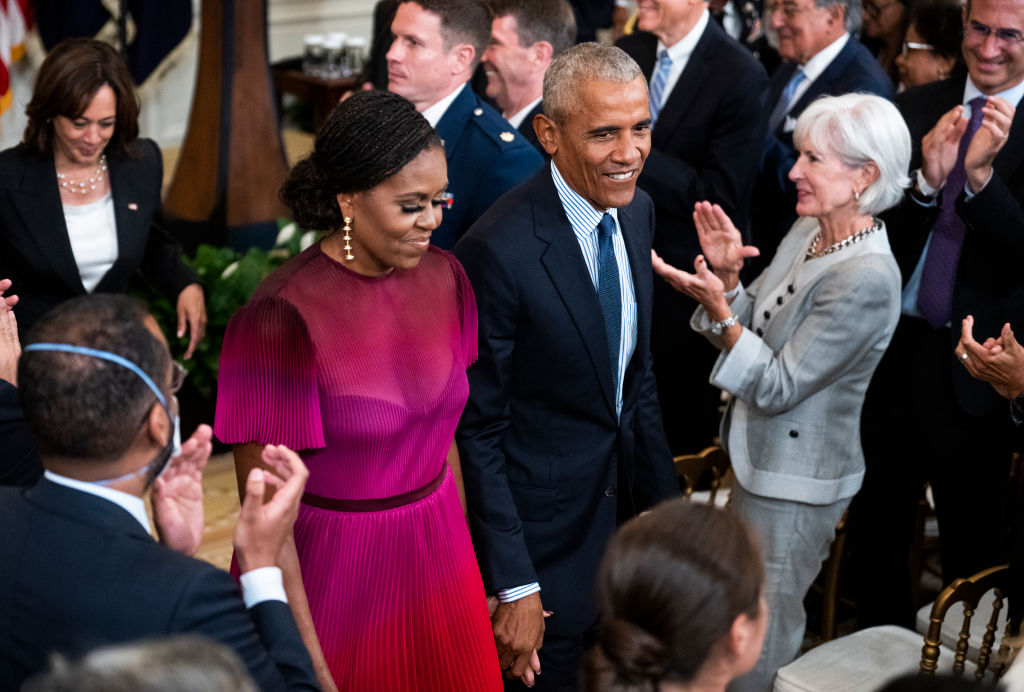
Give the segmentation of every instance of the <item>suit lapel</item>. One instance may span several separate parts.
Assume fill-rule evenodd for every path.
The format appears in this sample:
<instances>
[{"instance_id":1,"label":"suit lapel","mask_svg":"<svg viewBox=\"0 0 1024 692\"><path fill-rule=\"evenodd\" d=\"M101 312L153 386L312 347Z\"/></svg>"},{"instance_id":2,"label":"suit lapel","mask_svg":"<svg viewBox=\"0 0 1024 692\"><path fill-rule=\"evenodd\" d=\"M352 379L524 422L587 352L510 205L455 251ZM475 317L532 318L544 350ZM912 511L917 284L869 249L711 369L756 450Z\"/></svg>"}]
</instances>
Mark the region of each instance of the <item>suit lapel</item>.
<instances>
[{"instance_id":1,"label":"suit lapel","mask_svg":"<svg viewBox=\"0 0 1024 692\"><path fill-rule=\"evenodd\" d=\"M25 168L18 195L12 195L12 201L19 214L26 229L30 229L31 238L73 295L81 295L85 293L71 246L64 217L57 180L52 158L31 154L26 157Z\"/></svg>"},{"instance_id":2,"label":"suit lapel","mask_svg":"<svg viewBox=\"0 0 1024 692\"><path fill-rule=\"evenodd\" d=\"M636 303L637 325L637 337L633 354L628 363L623 383L623 392L624 408L630 400L628 397L633 390L632 385L635 381L634 375L643 365L650 348L649 339L652 301L651 258L644 245L639 239L639 234L647 230L642 229L635 203L631 204L618 210L619 223L626 249L633 281Z\"/></svg>"},{"instance_id":3,"label":"suit lapel","mask_svg":"<svg viewBox=\"0 0 1024 692\"><path fill-rule=\"evenodd\" d=\"M118 285L122 277L132 272L137 260L144 252L144 247L136 247L148 241L148 230L145 226L149 219L143 219L138 209L137 197L139 188L136 175L131 162L112 156L108 156L108 166L118 245L118 252L116 260L97 285L95 291L102 292L110 289L108 285ZM129 205L134 205L136 209L131 209Z\"/></svg>"},{"instance_id":4,"label":"suit lapel","mask_svg":"<svg viewBox=\"0 0 1024 692\"><path fill-rule=\"evenodd\" d=\"M546 180L540 179L531 191L534 211L534 226L537 237L548 244L541 254L540 260L580 335L601 387L606 403L615 415L615 390L612 379L604 321L597 295L575 234L565 214L550 175L550 169L546 167Z\"/></svg>"},{"instance_id":5,"label":"suit lapel","mask_svg":"<svg viewBox=\"0 0 1024 692\"><path fill-rule=\"evenodd\" d=\"M819 76L814 80L790 110L790 113L799 114L819 96L825 93L831 93L831 87L837 76L854 56L858 44L853 36L850 36L842 49Z\"/></svg>"},{"instance_id":6,"label":"suit lapel","mask_svg":"<svg viewBox=\"0 0 1024 692\"><path fill-rule=\"evenodd\" d=\"M992 166L1003 181L1009 184L1012 175L1021 169L1021 162L1024 157L1024 118L1023 109L1018 108L1015 113L1006 143L996 156Z\"/></svg>"},{"instance_id":7,"label":"suit lapel","mask_svg":"<svg viewBox=\"0 0 1024 692\"><path fill-rule=\"evenodd\" d=\"M470 86L467 82L462 88L461 92L449 106L437 124L436 131L443 141L446 153L446 159L450 162L451 153L455 150L458 141L473 111L478 105Z\"/></svg>"},{"instance_id":8,"label":"suit lapel","mask_svg":"<svg viewBox=\"0 0 1024 692\"><path fill-rule=\"evenodd\" d=\"M714 21L710 20L688 60L684 69L670 94L662 106L657 123L653 131L653 142L655 146L663 147L667 138L672 134L678 123L694 106L693 99L706 79L709 68L709 58L713 56L715 46L720 39L726 39L723 29Z\"/></svg>"}]
</instances>

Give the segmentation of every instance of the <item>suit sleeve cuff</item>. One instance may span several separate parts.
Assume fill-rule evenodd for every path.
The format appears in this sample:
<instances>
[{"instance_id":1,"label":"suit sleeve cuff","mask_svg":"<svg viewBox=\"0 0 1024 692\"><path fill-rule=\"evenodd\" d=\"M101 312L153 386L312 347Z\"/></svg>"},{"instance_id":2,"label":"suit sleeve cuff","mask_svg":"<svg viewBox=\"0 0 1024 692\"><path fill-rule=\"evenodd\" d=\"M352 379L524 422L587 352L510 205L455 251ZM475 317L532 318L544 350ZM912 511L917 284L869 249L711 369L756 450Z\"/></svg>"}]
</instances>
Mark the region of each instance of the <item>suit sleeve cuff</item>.
<instances>
[{"instance_id":1,"label":"suit sleeve cuff","mask_svg":"<svg viewBox=\"0 0 1024 692\"><path fill-rule=\"evenodd\" d=\"M255 569L240 575L240 581L244 603L247 609L267 600L275 600L287 603L287 599L283 584L282 569L272 566Z\"/></svg>"},{"instance_id":2,"label":"suit sleeve cuff","mask_svg":"<svg viewBox=\"0 0 1024 692\"><path fill-rule=\"evenodd\" d=\"M534 583L512 588L500 589L497 594L499 602L503 603L507 603L521 599L532 594L537 593L541 590L539 583L535 582Z\"/></svg>"}]
</instances>

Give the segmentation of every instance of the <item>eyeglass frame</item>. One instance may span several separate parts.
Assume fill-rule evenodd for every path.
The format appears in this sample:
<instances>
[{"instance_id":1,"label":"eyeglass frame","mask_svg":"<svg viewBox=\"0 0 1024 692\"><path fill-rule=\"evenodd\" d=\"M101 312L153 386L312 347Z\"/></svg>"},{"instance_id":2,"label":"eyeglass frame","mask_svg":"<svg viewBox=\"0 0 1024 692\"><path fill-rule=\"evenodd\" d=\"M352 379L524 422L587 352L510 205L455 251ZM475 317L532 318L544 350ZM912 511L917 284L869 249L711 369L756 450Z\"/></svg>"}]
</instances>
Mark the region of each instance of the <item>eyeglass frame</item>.
<instances>
[{"instance_id":1,"label":"eyeglass frame","mask_svg":"<svg viewBox=\"0 0 1024 692\"><path fill-rule=\"evenodd\" d=\"M170 393L173 395L180 391L183 385L188 372L185 366L180 362L176 360L172 360L172 377L170 387Z\"/></svg>"},{"instance_id":2,"label":"eyeglass frame","mask_svg":"<svg viewBox=\"0 0 1024 692\"><path fill-rule=\"evenodd\" d=\"M994 28L972 19L966 19L963 26L965 37L971 36L980 42L985 40L992 34L998 42L1005 46L1024 43L1024 34L1016 29Z\"/></svg>"},{"instance_id":3,"label":"eyeglass frame","mask_svg":"<svg viewBox=\"0 0 1024 692\"><path fill-rule=\"evenodd\" d=\"M907 58L911 50L919 50L931 52L935 52L935 47L930 44L908 41L903 41L902 45L901 54L903 58Z\"/></svg>"}]
</instances>

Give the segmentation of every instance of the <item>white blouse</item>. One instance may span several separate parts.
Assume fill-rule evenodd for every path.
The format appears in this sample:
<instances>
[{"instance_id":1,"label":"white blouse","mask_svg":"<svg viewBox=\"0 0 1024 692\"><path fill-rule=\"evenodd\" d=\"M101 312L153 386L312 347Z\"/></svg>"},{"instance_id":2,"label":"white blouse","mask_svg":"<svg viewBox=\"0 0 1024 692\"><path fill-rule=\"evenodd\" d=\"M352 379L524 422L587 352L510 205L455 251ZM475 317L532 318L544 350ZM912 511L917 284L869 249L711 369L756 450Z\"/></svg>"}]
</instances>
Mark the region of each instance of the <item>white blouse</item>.
<instances>
[{"instance_id":1,"label":"white blouse","mask_svg":"<svg viewBox=\"0 0 1024 692\"><path fill-rule=\"evenodd\" d=\"M97 202L81 205L63 205L63 211L70 242L81 280L86 292L90 294L118 258L118 243L113 202L109 192Z\"/></svg>"}]
</instances>

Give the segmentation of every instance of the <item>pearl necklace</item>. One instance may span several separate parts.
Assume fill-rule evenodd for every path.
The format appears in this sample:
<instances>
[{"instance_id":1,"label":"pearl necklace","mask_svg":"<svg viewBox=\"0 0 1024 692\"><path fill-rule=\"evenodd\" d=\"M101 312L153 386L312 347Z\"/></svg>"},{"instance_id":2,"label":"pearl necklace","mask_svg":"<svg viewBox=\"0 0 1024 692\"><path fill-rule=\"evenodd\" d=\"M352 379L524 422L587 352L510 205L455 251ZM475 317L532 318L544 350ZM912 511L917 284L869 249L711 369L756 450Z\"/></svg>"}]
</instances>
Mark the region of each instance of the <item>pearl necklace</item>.
<instances>
[{"instance_id":1,"label":"pearl necklace","mask_svg":"<svg viewBox=\"0 0 1024 692\"><path fill-rule=\"evenodd\" d=\"M881 222L875 218L873 225L862 229L838 242L831 245L820 253L817 253L817 249L821 236L820 230L814 238L806 253L805 258L810 259L831 254L845 248L858 242L867 236L881 229Z\"/></svg>"},{"instance_id":2,"label":"pearl necklace","mask_svg":"<svg viewBox=\"0 0 1024 692\"><path fill-rule=\"evenodd\" d=\"M102 181L104 173L107 169L105 154L101 154L96 171L86 182L81 182L68 179L65 173L57 173L58 180L61 188L71 193L86 195L95 190L97 185Z\"/></svg>"}]
</instances>

